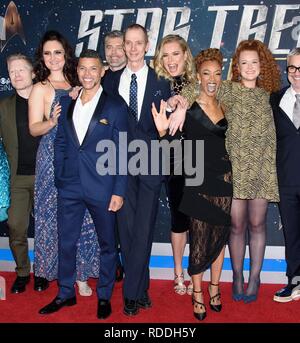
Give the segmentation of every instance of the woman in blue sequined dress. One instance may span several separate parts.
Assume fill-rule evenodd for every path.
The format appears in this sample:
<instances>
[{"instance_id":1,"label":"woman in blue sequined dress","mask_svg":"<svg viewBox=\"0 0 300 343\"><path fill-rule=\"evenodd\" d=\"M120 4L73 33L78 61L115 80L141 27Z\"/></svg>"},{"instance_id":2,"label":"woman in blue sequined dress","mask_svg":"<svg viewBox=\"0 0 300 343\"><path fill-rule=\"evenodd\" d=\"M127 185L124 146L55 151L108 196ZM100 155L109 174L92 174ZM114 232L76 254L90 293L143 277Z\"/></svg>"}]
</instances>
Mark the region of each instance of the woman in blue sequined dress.
<instances>
[{"instance_id":1,"label":"woman in blue sequined dress","mask_svg":"<svg viewBox=\"0 0 300 343\"><path fill-rule=\"evenodd\" d=\"M34 213L35 217L35 259L34 263L35 275L52 280L57 279L58 269L57 204L57 190L54 183L54 141L57 130L57 122L60 112L59 100L61 96L68 94L77 83L75 58L71 47L62 35L55 31L47 31L41 41L36 52L36 63L34 71L38 82L34 87L29 100L29 123L30 131L33 136L42 136L37 154L36 166L35 197ZM99 269L99 246L93 223L88 210L84 219L81 236L78 243L77 256L77 284L81 295L88 296L93 293L86 281L90 277L98 277Z\"/></svg>"}]
</instances>

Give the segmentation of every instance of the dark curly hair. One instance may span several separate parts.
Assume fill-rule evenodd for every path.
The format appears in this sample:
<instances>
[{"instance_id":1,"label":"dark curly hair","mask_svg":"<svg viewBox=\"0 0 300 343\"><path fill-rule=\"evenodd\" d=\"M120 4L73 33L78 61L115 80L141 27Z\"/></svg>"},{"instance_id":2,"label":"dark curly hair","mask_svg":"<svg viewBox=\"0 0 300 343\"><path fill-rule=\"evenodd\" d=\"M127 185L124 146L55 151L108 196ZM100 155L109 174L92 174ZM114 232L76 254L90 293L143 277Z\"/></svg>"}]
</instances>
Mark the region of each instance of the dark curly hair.
<instances>
[{"instance_id":1,"label":"dark curly hair","mask_svg":"<svg viewBox=\"0 0 300 343\"><path fill-rule=\"evenodd\" d=\"M232 60L232 81L240 82L240 74L238 66L239 58L241 52L246 50L255 51L258 53L260 64L260 75L257 79L257 86L264 89L270 93L278 91L280 88L280 70L270 50L266 46L265 44L258 40L245 40L240 42L236 50Z\"/></svg>"},{"instance_id":2,"label":"dark curly hair","mask_svg":"<svg viewBox=\"0 0 300 343\"><path fill-rule=\"evenodd\" d=\"M202 64L206 61L215 61L220 65L221 69L223 65L223 56L220 50L215 48L209 48L205 50L203 50L199 53L198 53L194 59L195 64L196 68L196 70L198 73L200 69Z\"/></svg>"},{"instance_id":3,"label":"dark curly hair","mask_svg":"<svg viewBox=\"0 0 300 343\"><path fill-rule=\"evenodd\" d=\"M74 53L73 49L64 36L57 31L52 30L46 32L42 38L36 50L35 55L35 59L34 72L36 77L36 81L44 83L50 75L50 70L46 66L44 62L43 55L43 48L45 43L49 41L57 41L63 46L65 53L65 62L63 70L63 74L65 78L71 86L75 86L79 84L77 77L76 67L77 63L77 60Z\"/></svg>"}]
</instances>

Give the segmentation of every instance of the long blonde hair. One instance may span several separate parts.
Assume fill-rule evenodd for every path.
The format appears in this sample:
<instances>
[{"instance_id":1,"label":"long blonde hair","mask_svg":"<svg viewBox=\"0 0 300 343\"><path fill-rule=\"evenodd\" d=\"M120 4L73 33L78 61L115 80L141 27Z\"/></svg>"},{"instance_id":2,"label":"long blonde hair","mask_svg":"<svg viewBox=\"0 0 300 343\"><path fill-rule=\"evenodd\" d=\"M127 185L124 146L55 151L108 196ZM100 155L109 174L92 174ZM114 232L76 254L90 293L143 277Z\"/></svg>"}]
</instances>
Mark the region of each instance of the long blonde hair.
<instances>
[{"instance_id":1,"label":"long blonde hair","mask_svg":"<svg viewBox=\"0 0 300 343\"><path fill-rule=\"evenodd\" d=\"M187 56L183 76L187 81L192 83L196 82L196 76L193 58L191 51L185 39L178 35L171 34L162 38L158 45L156 49L153 63L156 74L160 77L163 77L167 79L171 80L172 78L165 68L164 69L162 58L163 60L163 49L164 45L168 43L174 42L178 42L183 51Z\"/></svg>"}]
</instances>

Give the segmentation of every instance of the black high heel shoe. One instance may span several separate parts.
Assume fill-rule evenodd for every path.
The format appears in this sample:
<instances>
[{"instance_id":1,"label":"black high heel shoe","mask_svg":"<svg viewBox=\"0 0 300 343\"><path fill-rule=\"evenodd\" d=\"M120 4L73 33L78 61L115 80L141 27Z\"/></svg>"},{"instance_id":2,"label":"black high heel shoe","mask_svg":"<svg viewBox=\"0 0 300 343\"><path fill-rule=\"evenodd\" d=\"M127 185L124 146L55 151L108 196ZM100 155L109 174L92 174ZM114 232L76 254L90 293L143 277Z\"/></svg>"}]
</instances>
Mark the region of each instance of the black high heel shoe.
<instances>
[{"instance_id":1,"label":"black high heel shoe","mask_svg":"<svg viewBox=\"0 0 300 343\"><path fill-rule=\"evenodd\" d=\"M216 312L220 312L222 309L222 304L216 304L218 305L213 304L214 299L219 300L220 302L221 298L221 294L219 290L219 284L214 284L210 282L208 289L208 291L210 298L209 304L211 309L212 310ZM211 296L210 292L211 286L215 286L218 287L218 293L216 295L212 296Z\"/></svg>"},{"instance_id":2,"label":"black high heel shoe","mask_svg":"<svg viewBox=\"0 0 300 343\"><path fill-rule=\"evenodd\" d=\"M200 309L204 308L205 310L205 311L200 313L194 312L194 317L199 320L201 321L205 319L207 314L206 313L206 308L205 304L200 302L195 299L194 294L195 293L202 293L202 290L198 291L193 290L192 300L192 304L196 306L196 307L200 306Z\"/></svg>"}]
</instances>

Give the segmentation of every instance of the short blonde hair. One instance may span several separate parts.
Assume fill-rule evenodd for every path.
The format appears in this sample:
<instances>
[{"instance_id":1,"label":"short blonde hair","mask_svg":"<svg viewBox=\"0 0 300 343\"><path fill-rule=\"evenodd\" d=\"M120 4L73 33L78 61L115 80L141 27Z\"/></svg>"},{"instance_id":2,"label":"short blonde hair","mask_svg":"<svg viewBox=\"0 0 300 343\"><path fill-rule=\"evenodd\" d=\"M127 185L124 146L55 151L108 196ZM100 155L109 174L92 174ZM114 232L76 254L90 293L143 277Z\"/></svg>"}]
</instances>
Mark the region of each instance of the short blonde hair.
<instances>
[{"instance_id":1,"label":"short blonde hair","mask_svg":"<svg viewBox=\"0 0 300 343\"><path fill-rule=\"evenodd\" d=\"M30 70L33 70L33 64L30 58L25 55L20 53L15 53L17 54L13 54L7 57L7 64L8 64L15 60L23 60L27 63L30 68Z\"/></svg>"}]
</instances>

